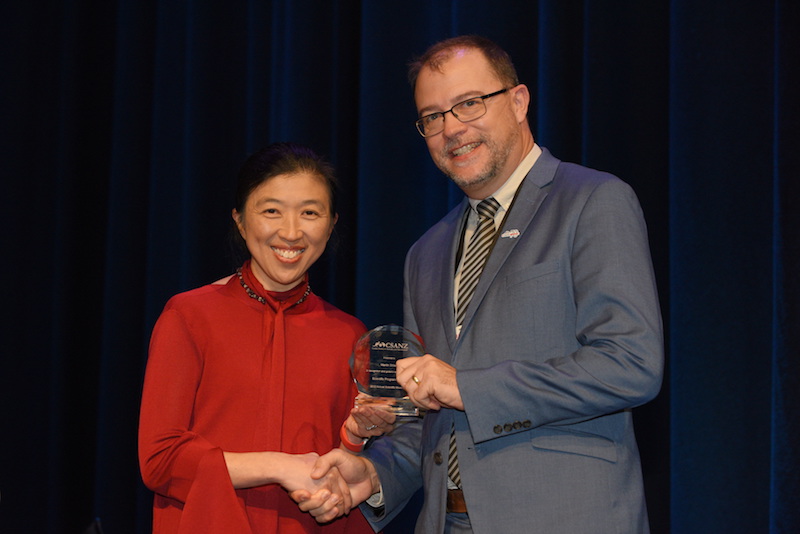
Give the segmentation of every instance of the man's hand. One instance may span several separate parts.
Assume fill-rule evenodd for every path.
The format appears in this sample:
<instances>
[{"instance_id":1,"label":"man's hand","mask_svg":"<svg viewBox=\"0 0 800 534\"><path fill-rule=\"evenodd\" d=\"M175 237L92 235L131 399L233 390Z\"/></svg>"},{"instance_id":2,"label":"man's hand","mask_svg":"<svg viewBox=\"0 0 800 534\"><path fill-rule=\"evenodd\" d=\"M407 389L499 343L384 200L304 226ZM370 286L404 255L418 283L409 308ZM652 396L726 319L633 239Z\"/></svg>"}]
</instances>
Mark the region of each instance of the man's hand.
<instances>
[{"instance_id":1,"label":"man's hand","mask_svg":"<svg viewBox=\"0 0 800 534\"><path fill-rule=\"evenodd\" d=\"M350 454L340 449L335 449L318 458L311 474L311 478L317 480L325 478L333 471L339 473L348 486L352 506L356 506L380 490L380 485L375 468L370 461L362 457ZM333 494L324 489L313 493L303 488L289 493L291 498L299 504L300 510L310 513L318 523L326 523L342 515L342 507L337 505L338 500L344 497Z\"/></svg>"},{"instance_id":2,"label":"man's hand","mask_svg":"<svg viewBox=\"0 0 800 534\"><path fill-rule=\"evenodd\" d=\"M448 364L429 354L419 357L411 357L397 360L397 381L405 389L413 403L419 407L437 411L443 407L465 410L456 379L456 369Z\"/></svg>"}]
</instances>

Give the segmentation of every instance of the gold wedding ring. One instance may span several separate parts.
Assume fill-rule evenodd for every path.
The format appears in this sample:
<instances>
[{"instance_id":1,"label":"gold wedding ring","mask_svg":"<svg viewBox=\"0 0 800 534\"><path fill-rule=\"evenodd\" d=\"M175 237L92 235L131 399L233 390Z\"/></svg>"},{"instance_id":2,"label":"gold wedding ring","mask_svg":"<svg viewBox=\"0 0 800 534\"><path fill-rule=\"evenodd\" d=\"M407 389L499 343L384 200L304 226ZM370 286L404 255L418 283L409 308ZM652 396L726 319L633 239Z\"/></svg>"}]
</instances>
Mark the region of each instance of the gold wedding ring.
<instances>
[{"instance_id":1,"label":"gold wedding ring","mask_svg":"<svg viewBox=\"0 0 800 534\"><path fill-rule=\"evenodd\" d=\"M420 384L420 380L416 375L412 375L411 379L418 385Z\"/></svg>"}]
</instances>

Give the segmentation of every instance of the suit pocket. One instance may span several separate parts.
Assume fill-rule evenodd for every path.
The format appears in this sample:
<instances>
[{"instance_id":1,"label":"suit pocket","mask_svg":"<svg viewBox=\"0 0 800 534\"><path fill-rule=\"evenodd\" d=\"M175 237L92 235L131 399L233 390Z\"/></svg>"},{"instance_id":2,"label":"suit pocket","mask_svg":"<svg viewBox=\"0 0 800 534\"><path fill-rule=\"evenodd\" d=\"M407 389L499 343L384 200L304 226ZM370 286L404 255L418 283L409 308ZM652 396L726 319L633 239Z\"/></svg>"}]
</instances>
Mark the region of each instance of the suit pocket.
<instances>
[{"instance_id":1,"label":"suit pocket","mask_svg":"<svg viewBox=\"0 0 800 534\"><path fill-rule=\"evenodd\" d=\"M536 264L526 269L514 272L508 275L506 280L509 287L553 273L560 271L560 260L552 260L542 263Z\"/></svg>"},{"instance_id":2,"label":"suit pocket","mask_svg":"<svg viewBox=\"0 0 800 534\"><path fill-rule=\"evenodd\" d=\"M512 270L505 278L502 294L498 296L498 306L493 308L495 324L505 325L504 338L508 347L519 347L524 353L511 359L533 359L538 361L572 352L570 340L574 340L574 329L570 328L574 321L568 314L573 301L570 291L570 285L566 279L563 260L555 259Z\"/></svg>"},{"instance_id":3,"label":"suit pocket","mask_svg":"<svg viewBox=\"0 0 800 534\"><path fill-rule=\"evenodd\" d=\"M531 439L532 446L536 449L593 457L613 463L617 462L617 445L613 440L599 435L578 432L558 430L550 428L539 429L539 430Z\"/></svg>"}]
</instances>

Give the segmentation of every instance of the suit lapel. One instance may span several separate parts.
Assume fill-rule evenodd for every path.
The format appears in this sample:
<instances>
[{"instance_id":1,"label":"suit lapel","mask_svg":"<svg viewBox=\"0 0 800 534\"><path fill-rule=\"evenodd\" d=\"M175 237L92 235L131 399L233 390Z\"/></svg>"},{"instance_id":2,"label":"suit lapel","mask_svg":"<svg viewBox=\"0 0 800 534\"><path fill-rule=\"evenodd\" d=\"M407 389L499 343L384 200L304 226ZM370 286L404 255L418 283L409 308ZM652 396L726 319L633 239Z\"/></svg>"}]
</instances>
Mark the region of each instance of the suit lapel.
<instances>
[{"instance_id":1,"label":"suit lapel","mask_svg":"<svg viewBox=\"0 0 800 534\"><path fill-rule=\"evenodd\" d=\"M444 303L440 306L441 318L448 345L452 354L456 346L457 341L455 335L454 293L455 289L454 275L460 241L462 236L464 223L468 212L468 202L466 198L447 216L447 235L444 243L450 243L450 247L442 247L442 253L438 260L440 264L437 272L444 273L444 283L438 284L441 292L438 302Z\"/></svg>"},{"instance_id":2,"label":"suit lapel","mask_svg":"<svg viewBox=\"0 0 800 534\"><path fill-rule=\"evenodd\" d=\"M551 183L560 161L551 155L546 148L542 148L543 152L522 183L509 212L499 230L497 240L489 256L465 315L456 350L471 328L472 321L485 296L494 283L500 270L515 247L520 240L512 236L535 231L535 225L533 221L538 210L547 195L547 186ZM450 287L450 296L452 302L452 281Z\"/></svg>"}]
</instances>

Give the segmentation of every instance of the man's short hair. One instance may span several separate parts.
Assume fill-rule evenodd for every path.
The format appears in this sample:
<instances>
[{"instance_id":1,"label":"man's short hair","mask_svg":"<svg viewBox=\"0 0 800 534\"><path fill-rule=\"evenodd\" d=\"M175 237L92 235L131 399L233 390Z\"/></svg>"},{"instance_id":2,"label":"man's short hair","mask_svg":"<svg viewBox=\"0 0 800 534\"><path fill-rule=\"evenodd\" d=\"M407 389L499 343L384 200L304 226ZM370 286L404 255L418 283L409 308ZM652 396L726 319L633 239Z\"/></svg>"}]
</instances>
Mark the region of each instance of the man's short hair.
<instances>
[{"instance_id":1,"label":"man's short hair","mask_svg":"<svg viewBox=\"0 0 800 534\"><path fill-rule=\"evenodd\" d=\"M509 55L494 42L484 37L476 35L463 35L441 41L431 46L420 56L410 62L408 75L410 84L414 89L420 71L426 66L432 69L441 71L442 65L454 55L457 50L466 49L474 49L480 51L488 61L497 76L506 88L514 87L519 84L518 75Z\"/></svg>"}]
</instances>

